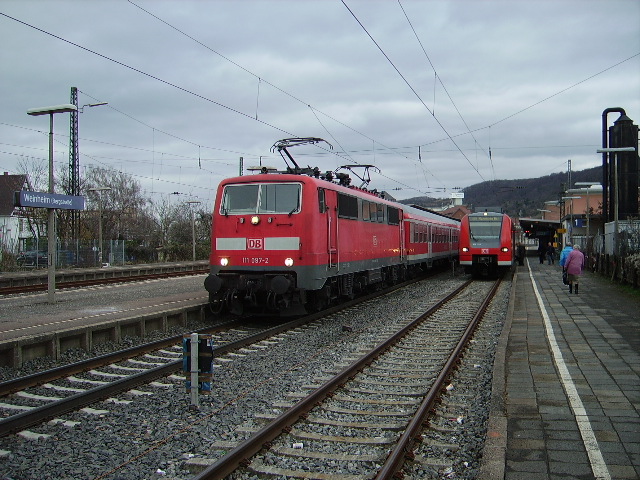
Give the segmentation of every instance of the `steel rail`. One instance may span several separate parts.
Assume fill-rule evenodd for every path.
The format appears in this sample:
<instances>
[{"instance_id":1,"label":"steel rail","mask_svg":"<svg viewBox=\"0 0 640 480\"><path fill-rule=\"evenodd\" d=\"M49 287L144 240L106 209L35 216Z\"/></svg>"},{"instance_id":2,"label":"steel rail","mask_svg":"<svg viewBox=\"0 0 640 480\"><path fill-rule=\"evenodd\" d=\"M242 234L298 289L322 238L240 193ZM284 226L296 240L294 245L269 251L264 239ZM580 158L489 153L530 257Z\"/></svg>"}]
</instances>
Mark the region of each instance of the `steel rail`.
<instances>
[{"instance_id":1,"label":"steel rail","mask_svg":"<svg viewBox=\"0 0 640 480\"><path fill-rule=\"evenodd\" d=\"M126 359L177 343L181 341L182 334L153 342L132 347L71 364L58 367L45 371L3 382L0 382L0 397L2 397L29 387L48 382L64 377ZM376 292L351 300L347 302L283 324L268 331L273 332L279 327L284 331L352 306L379 296L382 292ZM211 333L223 328L230 328L243 324L247 319L240 318L232 321L194 331L194 333ZM382 294L386 294L420 280L421 279L412 279L385 290ZM277 333L269 333L271 336Z\"/></svg>"},{"instance_id":2,"label":"steel rail","mask_svg":"<svg viewBox=\"0 0 640 480\"><path fill-rule=\"evenodd\" d=\"M58 367L48 370L17 378L0 383L0 397L34 386L53 381L66 376L72 375L138 356L146 353L173 345L181 341L183 335L177 335L152 342L139 345L125 349L91 358L78 362ZM223 323L214 326L196 330L195 333L212 333L223 329L236 327L242 324L242 320L234 320Z\"/></svg>"},{"instance_id":3,"label":"steel rail","mask_svg":"<svg viewBox=\"0 0 640 480\"><path fill-rule=\"evenodd\" d=\"M56 416L70 412L152 381L156 379L169 375L182 368L182 359L180 359L116 381L90 389L48 405L43 406L0 420L0 437L23 430L31 426L36 425ZM213 350L214 358L247 346L251 344L278 334L285 330L299 326L300 319L287 323L218 347Z\"/></svg>"},{"instance_id":4,"label":"steel rail","mask_svg":"<svg viewBox=\"0 0 640 480\"><path fill-rule=\"evenodd\" d=\"M195 476L191 480L205 480L222 479L241 466L249 465L248 459L270 443L284 431L288 430L293 424L303 417L319 403L329 396L338 388L347 382L431 315L456 296L470 284L471 279L439 301L426 312L377 346L368 354L345 368L338 374L281 414L270 423L261 429L217 461Z\"/></svg>"},{"instance_id":5,"label":"steel rail","mask_svg":"<svg viewBox=\"0 0 640 480\"><path fill-rule=\"evenodd\" d=\"M56 283L56 288L61 289L77 288L91 286L116 283L124 283L141 281L162 278L169 278L182 276L197 275L203 274L209 272L208 268L195 269L187 271L181 271L158 273L153 274L110 277L98 277L91 279L68 281ZM47 283L39 283L35 284L5 287L0 287L0 295L23 293L29 293L47 290Z\"/></svg>"},{"instance_id":6,"label":"steel rail","mask_svg":"<svg viewBox=\"0 0 640 480\"><path fill-rule=\"evenodd\" d=\"M447 362L410 422L394 448L390 453L375 478L377 480L388 480L397 476L403 466L405 458L413 458L413 448L420 433L423 429L434 406L444 387L444 383L450 376L459 361L461 354L466 347L473 334L484 315L502 280L498 279L494 284L455 347L451 352Z\"/></svg>"},{"instance_id":7,"label":"steel rail","mask_svg":"<svg viewBox=\"0 0 640 480\"><path fill-rule=\"evenodd\" d=\"M168 375L182 368L182 359L152 369L77 394L51 404L43 406L0 420L0 437L23 430L31 426L36 425L56 416L70 412ZM310 315L304 316L257 333L215 348L213 352L214 357L220 356L316 320L322 317L370 300L381 295L381 292L375 292ZM23 382L25 388L66 375L60 373L66 368L70 369L69 374L107 364L117 360L105 362L105 358L111 355L117 356L120 360L132 357L131 352L144 353L142 345L103 356L96 359L103 359L101 365L93 364L94 358L78 363L84 367L80 370L74 369L74 365L52 369L50 380L37 380L38 374L20 378L0 384L0 389L17 391L16 386ZM386 294L420 280L413 279L385 290L382 294ZM209 327L199 332L204 333L216 327ZM161 344L169 340L161 340L153 343ZM182 336L176 337L181 340Z\"/></svg>"}]
</instances>

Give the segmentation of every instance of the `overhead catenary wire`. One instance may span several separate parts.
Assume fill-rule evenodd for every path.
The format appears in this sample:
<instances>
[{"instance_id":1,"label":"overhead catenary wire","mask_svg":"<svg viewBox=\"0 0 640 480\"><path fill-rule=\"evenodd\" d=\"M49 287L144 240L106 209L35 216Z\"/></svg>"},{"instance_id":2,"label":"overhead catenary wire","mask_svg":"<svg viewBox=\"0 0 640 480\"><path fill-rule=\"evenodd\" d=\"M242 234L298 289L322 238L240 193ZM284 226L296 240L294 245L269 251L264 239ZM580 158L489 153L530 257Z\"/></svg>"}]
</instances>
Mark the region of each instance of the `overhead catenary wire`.
<instances>
[{"instance_id":1,"label":"overhead catenary wire","mask_svg":"<svg viewBox=\"0 0 640 480\"><path fill-rule=\"evenodd\" d=\"M562 90L553 95L552 95L533 104L526 108L520 110L511 115L507 116L500 120L491 124L491 125L495 125L502 122L507 120L514 116L519 114L529 109L534 107L539 104L560 94L576 86L581 84L588 80L617 66L631 59L637 57L635 56L640 55L640 53L634 55L603 70L593 75ZM372 151L373 151L377 154L378 154L382 153L380 151L375 149L375 143L380 143L378 144L384 147L385 147L383 144L372 139L373 144L374 142L374 147ZM316 111L320 114L327 116L325 113L311 107L314 112ZM197 143L184 139L180 139L182 140L186 142L188 142L195 145ZM181 89L181 88L170 83L166 82L164 82L175 87ZM461 133L463 134L453 136L454 138L462 135L466 135L468 133ZM169 135L170 135L176 138L181 138L174 135L172 135L166 132L163 132ZM251 116L249 115L244 114L241 112L237 112L241 114L242 114L251 118ZM286 92L280 89L278 89L286 94L292 96ZM360 132L357 132L357 130L351 129L354 131L363 135L365 135ZM327 117L330 118L335 121L337 121L337 120L329 116ZM202 148L212 148L214 147L210 147L202 146ZM405 157L412 161L414 160L412 159L407 156ZM341 124L348 128L352 128L344 124ZM12 19L14 18L3 14L5 16ZM478 129L472 131L475 132L483 129ZM451 138L447 138L442 140L443 141L448 140ZM498 149L494 147L494 151ZM244 68L239 65L237 65L241 68ZM87 49L84 50L86 50L95 53ZM442 83L441 79L438 80ZM279 88L275 86L274 86L274 88ZM80 46L79 46L81 48L85 48ZM300 100L296 98L297 100L302 101ZM23 23L25 22L21 22L19 23ZM73 42L69 42L67 43L71 43ZM248 72L252 74L254 73ZM444 85L443 83L443 87L444 89ZM427 106L427 110L429 110L428 108ZM484 128L488 128L486 127L482 127ZM36 29L39 30L41 29ZM446 92L446 87L445 90ZM291 97L294 98L296 97ZM149 127L152 128L154 127ZM371 137L366 137L369 138Z\"/></svg>"},{"instance_id":2,"label":"overhead catenary wire","mask_svg":"<svg viewBox=\"0 0 640 480\"><path fill-rule=\"evenodd\" d=\"M263 82L278 91L296 101L306 106L311 110L319 124L329 133L325 124L319 119L318 114L319 114L346 128L363 137L373 142L375 152L375 143L388 150L393 151L393 148L386 145L359 131L351 126L344 123L330 115L314 107L296 96L272 83L238 63L214 49L148 10L138 5L131 0L126 0L131 4L167 26L177 32L183 35L223 59L258 79L259 83ZM331 134L330 134L335 143L339 145L341 143ZM411 162L416 161L405 155L401 155ZM436 176L431 172L426 169L429 174L438 180ZM321 145L314 145L322 149ZM333 154L339 156L338 151ZM256 110L256 119L257 117L257 108ZM259 86L258 88L258 96L259 94Z\"/></svg>"},{"instance_id":3,"label":"overhead catenary wire","mask_svg":"<svg viewBox=\"0 0 640 480\"><path fill-rule=\"evenodd\" d=\"M400 71L383 49L373 37L351 9L349 7L344 0L341 0L342 3L371 40L399 75L418 99L420 102L431 115L445 133L449 139L455 146L476 173L485 181L484 177L469 159L434 113L426 104L414 88Z\"/></svg>"}]
</instances>

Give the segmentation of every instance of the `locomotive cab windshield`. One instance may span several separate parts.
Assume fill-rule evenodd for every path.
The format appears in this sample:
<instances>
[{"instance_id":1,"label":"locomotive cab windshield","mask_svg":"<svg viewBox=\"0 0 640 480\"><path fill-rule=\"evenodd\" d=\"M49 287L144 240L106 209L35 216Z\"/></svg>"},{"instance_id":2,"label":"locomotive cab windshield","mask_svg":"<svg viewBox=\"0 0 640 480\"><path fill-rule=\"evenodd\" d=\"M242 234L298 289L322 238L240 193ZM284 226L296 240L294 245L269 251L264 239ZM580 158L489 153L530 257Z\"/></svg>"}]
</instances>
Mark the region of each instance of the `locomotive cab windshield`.
<instances>
[{"instance_id":1,"label":"locomotive cab windshield","mask_svg":"<svg viewBox=\"0 0 640 480\"><path fill-rule=\"evenodd\" d=\"M227 185L224 190L220 211L221 215L248 214L284 214L291 215L300 212L302 185L298 183L257 183L255 184Z\"/></svg>"}]
</instances>

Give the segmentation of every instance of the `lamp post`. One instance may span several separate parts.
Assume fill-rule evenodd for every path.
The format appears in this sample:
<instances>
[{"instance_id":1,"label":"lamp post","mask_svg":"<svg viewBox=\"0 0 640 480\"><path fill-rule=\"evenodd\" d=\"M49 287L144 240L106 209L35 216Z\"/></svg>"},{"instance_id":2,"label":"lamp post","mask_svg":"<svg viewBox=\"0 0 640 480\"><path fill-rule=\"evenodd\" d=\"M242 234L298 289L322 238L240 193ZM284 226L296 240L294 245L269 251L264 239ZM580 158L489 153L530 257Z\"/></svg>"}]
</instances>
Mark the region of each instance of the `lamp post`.
<instances>
[{"instance_id":1,"label":"lamp post","mask_svg":"<svg viewBox=\"0 0 640 480\"><path fill-rule=\"evenodd\" d=\"M617 152L636 152L636 147L621 147L619 148L606 148L598 149L597 153L614 153L614 187L615 191L614 204L614 255L618 255L618 212L619 208L618 181L618 169Z\"/></svg>"},{"instance_id":2,"label":"lamp post","mask_svg":"<svg viewBox=\"0 0 640 480\"><path fill-rule=\"evenodd\" d=\"M31 109L27 110L27 114L32 116L49 115L50 119L49 140L49 170L48 193L54 194L53 144L53 135L54 115L58 113L67 113L77 111L77 107L71 103L61 105ZM47 297L49 303L55 303L55 275L56 253L56 239L55 208L48 208L48 223L47 227L48 243L48 284Z\"/></svg>"},{"instance_id":3,"label":"lamp post","mask_svg":"<svg viewBox=\"0 0 640 480\"><path fill-rule=\"evenodd\" d=\"M201 204L201 202L199 201L189 201L185 203L190 204L190 208L192 215L192 237L193 259L194 263L196 260L196 248L195 227L195 212L191 207L193 205Z\"/></svg>"},{"instance_id":4,"label":"lamp post","mask_svg":"<svg viewBox=\"0 0 640 480\"><path fill-rule=\"evenodd\" d=\"M109 187L97 187L88 189L88 192L98 192L99 196L99 259L101 267L103 263L103 240L102 225L103 207L103 203L102 192L109 191L112 189Z\"/></svg>"}]
</instances>

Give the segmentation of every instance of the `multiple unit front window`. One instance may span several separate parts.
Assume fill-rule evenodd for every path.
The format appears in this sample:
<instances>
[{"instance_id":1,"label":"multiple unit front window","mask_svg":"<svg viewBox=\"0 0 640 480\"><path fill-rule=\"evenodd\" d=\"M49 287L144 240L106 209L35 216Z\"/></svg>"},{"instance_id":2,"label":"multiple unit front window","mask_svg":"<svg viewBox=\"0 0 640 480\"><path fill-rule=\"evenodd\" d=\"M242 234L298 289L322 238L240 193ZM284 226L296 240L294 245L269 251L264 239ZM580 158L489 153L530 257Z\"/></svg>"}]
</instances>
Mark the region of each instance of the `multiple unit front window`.
<instances>
[{"instance_id":1,"label":"multiple unit front window","mask_svg":"<svg viewBox=\"0 0 640 480\"><path fill-rule=\"evenodd\" d=\"M471 243L475 246L485 246L487 247L499 245L501 233L503 216L478 216L477 217L469 216L469 228Z\"/></svg>"}]
</instances>

